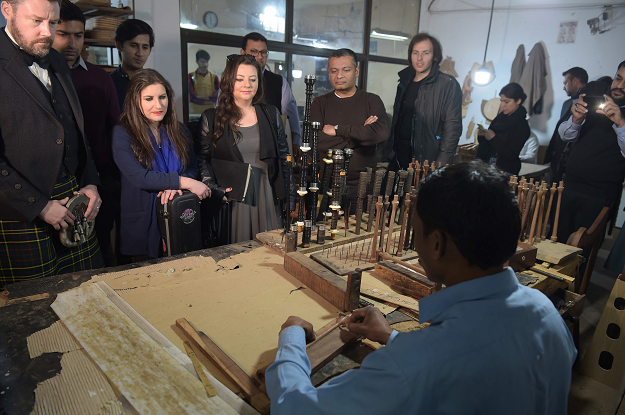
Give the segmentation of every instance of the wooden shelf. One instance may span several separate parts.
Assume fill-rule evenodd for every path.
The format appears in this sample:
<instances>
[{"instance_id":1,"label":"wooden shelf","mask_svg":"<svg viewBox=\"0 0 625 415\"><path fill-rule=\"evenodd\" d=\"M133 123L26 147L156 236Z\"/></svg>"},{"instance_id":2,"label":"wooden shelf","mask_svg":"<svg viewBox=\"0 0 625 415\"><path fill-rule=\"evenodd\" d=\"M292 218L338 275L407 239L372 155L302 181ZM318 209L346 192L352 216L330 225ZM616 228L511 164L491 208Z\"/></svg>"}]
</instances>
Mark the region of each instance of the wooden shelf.
<instances>
[{"instance_id":1,"label":"wooden shelf","mask_svg":"<svg viewBox=\"0 0 625 415\"><path fill-rule=\"evenodd\" d=\"M74 4L79 7L87 19L94 17L106 16L109 17L119 17L123 16L132 15L133 11L130 7L126 7L121 9L115 7L105 6L101 3L82 0Z\"/></svg>"},{"instance_id":2,"label":"wooden shelf","mask_svg":"<svg viewBox=\"0 0 625 415\"><path fill-rule=\"evenodd\" d=\"M114 40L107 40L95 39L85 38L83 43L87 46L91 46L106 47L114 48L116 47L115 42Z\"/></svg>"}]
</instances>

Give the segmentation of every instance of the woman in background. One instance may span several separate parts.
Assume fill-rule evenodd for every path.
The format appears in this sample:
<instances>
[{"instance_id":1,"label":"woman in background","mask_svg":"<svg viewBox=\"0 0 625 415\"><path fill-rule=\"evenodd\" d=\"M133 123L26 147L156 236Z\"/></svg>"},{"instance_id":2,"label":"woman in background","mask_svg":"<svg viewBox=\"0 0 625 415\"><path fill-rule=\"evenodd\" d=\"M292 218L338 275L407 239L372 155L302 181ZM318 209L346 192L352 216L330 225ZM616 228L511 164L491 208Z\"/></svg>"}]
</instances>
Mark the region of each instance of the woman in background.
<instances>
[{"instance_id":1,"label":"woman in background","mask_svg":"<svg viewBox=\"0 0 625 415\"><path fill-rule=\"evenodd\" d=\"M159 257L161 236L159 231L156 213L156 203L165 204L183 189L190 191L202 199L210 196L210 189L204 184L196 179L198 170L190 133L184 125L178 122L173 105L174 95L170 84L157 71L146 69L138 72L130 81L124 106L119 125L114 128L112 142L114 159L121 172L121 224L120 249L122 254L132 256L134 260L142 260L148 257Z\"/></svg>"},{"instance_id":2,"label":"woman in background","mask_svg":"<svg viewBox=\"0 0 625 415\"><path fill-rule=\"evenodd\" d=\"M288 147L281 117L278 109L273 106L261 103L263 96L263 83L262 70L252 55L230 55L221 79L221 91L216 109L207 109L200 118L199 135L196 139L196 147L201 180L211 188L212 198L223 199L227 190L220 186L212 168L211 160L216 159L249 164L260 171L260 183L257 188L247 190L255 194L254 202L235 202L232 214L232 243L254 239L257 233L276 229L282 226L280 202L290 194L293 208L295 197L295 185L292 179L291 193L286 190L286 157L288 153Z\"/></svg>"},{"instance_id":3,"label":"woman in background","mask_svg":"<svg viewBox=\"0 0 625 415\"><path fill-rule=\"evenodd\" d=\"M494 164L507 175L518 175L521 168L521 162L519 155L531 132L526 117L528 111L521 105L527 97L520 85L516 83L511 83L502 88L500 93L501 103L501 111L490 125L488 130L478 127L478 138L479 146L476 157L490 164Z\"/></svg>"}]
</instances>

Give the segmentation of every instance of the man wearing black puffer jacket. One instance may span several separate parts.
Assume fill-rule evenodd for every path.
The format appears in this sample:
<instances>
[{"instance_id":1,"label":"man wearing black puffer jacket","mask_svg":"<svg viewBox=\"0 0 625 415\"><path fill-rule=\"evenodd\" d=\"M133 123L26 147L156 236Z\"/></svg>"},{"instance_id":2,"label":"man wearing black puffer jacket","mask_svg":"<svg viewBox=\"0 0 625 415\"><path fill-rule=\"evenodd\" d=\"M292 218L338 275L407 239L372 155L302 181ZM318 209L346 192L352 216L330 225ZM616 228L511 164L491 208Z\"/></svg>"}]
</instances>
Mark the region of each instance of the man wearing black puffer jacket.
<instances>
[{"instance_id":1,"label":"man wearing black puffer jacket","mask_svg":"<svg viewBox=\"0 0 625 415\"><path fill-rule=\"evenodd\" d=\"M442 59L442 47L437 39L426 33L420 33L412 38L408 51L408 67L398 73L399 83L395 100L391 129L391 134L385 157L389 161L391 170L406 169L413 157L420 162L426 160L440 162L444 165L452 163L462 130L461 112L462 94L460 86L454 78L439 71L439 65Z\"/></svg>"}]
</instances>

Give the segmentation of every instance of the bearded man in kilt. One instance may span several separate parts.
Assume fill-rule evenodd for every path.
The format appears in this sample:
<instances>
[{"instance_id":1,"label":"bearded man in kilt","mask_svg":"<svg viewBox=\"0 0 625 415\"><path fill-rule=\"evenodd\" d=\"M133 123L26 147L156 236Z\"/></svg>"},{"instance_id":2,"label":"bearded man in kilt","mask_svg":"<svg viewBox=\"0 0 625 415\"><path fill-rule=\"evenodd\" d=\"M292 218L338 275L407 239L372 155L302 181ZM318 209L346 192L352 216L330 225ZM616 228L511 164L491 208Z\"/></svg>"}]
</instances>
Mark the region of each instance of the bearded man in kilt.
<instances>
[{"instance_id":1,"label":"bearded man in kilt","mask_svg":"<svg viewBox=\"0 0 625 415\"><path fill-rule=\"evenodd\" d=\"M64 58L51 47L59 17L59 0L3 0L0 7L8 25L0 30L0 150L0 288L10 283L41 277L102 267L103 263L95 233L79 246L69 248L60 243L58 230L73 225L75 217L64 205L78 192L90 198L85 217L89 223L95 219L102 201L97 190L99 180L84 133L81 107L71 79L70 70Z\"/></svg>"}]
</instances>

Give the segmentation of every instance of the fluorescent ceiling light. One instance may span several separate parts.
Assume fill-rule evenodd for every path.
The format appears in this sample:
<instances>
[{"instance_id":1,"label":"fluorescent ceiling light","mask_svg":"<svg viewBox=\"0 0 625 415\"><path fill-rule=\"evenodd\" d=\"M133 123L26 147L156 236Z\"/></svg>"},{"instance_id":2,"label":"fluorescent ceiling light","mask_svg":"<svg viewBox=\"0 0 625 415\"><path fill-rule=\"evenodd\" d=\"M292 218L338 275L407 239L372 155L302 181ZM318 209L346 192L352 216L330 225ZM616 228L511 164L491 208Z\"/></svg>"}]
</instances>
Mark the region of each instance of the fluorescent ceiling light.
<instances>
[{"instance_id":1,"label":"fluorescent ceiling light","mask_svg":"<svg viewBox=\"0 0 625 415\"><path fill-rule=\"evenodd\" d=\"M303 71L301 70L292 70L292 72L293 78L298 79L302 77Z\"/></svg>"},{"instance_id":2,"label":"fluorescent ceiling light","mask_svg":"<svg viewBox=\"0 0 625 415\"><path fill-rule=\"evenodd\" d=\"M187 24L183 23L181 23L180 26L181 28L188 29L197 29L198 27L197 25L188 23Z\"/></svg>"},{"instance_id":3,"label":"fluorescent ceiling light","mask_svg":"<svg viewBox=\"0 0 625 415\"><path fill-rule=\"evenodd\" d=\"M375 38L388 40L399 41L407 40L408 38L407 36L399 35L384 33L380 33L375 30L374 29L371 33L370 37Z\"/></svg>"}]
</instances>

